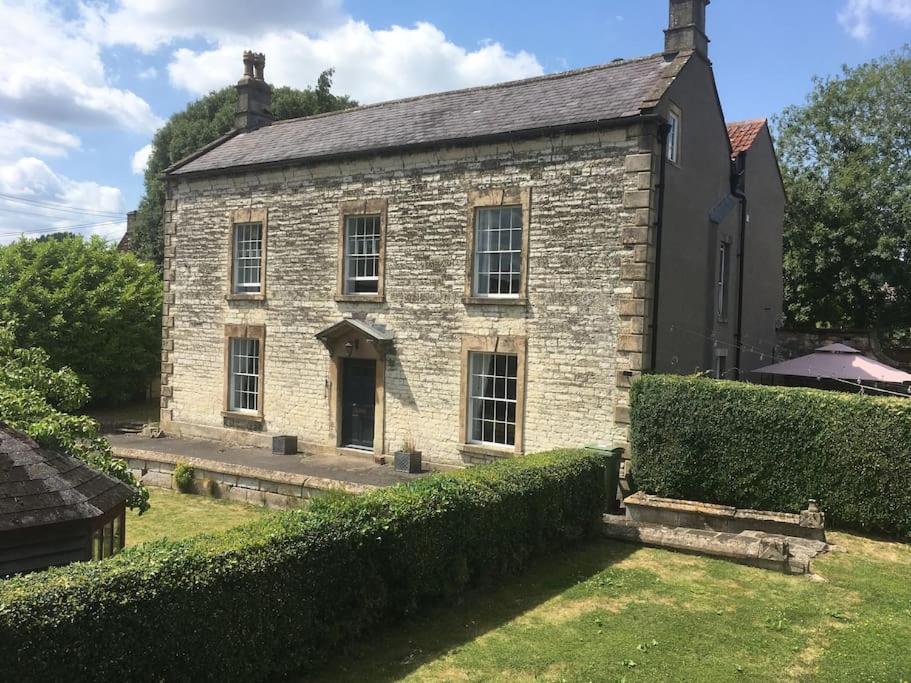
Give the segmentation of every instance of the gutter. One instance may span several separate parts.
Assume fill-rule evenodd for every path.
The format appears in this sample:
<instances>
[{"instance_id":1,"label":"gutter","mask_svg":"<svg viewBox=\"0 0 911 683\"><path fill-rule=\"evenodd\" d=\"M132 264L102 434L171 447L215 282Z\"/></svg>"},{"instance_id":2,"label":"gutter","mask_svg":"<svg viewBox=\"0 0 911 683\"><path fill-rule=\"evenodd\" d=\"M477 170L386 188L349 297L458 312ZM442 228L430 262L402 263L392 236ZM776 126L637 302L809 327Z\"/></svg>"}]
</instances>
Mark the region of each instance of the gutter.
<instances>
[{"instance_id":1,"label":"gutter","mask_svg":"<svg viewBox=\"0 0 911 683\"><path fill-rule=\"evenodd\" d=\"M659 304L661 261L661 252L664 212L664 204L666 181L667 157L667 145L671 125L662 118L659 118L658 137L661 148L661 157L659 175L656 218L654 291L652 303L651 340L651 372L657 372L658 329L659 315Z\"/></svg>"},{"instance_id":2,"label":"gutter","mask_svg":"<svg viewBox=\"0 0 911 683\"><path fill-rule=\"evenodd\" d=\"M747 152L741 152L734 163L735 167L731 177L732 195L739 200L741 205L740 220L738 264L738 294L737 319L735 337L735 360L736 375L738 380L742 379L743 373L741 368L742 356L742 343L743 309L745 274L744 270L745 262L745 243L748 213L748 200L740 184L741 179L745 182Z\"/></svg>"}]
</instances>

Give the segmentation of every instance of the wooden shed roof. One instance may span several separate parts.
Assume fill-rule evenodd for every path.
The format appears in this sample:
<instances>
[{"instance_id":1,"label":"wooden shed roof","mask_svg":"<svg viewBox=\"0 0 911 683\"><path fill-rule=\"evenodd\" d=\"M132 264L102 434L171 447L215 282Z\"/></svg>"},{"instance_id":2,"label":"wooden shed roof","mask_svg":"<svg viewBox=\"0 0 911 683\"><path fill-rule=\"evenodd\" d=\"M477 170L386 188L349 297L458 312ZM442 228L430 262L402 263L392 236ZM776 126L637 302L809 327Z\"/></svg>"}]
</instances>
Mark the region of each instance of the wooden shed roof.
<instances>
[{"instance_id":1,"label":"wooden shed roof","mask_svg":"<svg viewBox=\"0 0 911 683\"><path fill-rule=\"evenodd\" d=\"M0 422L0 532L99 517L123 504L133 492L125 483L93 469L76 459L41 447L29 437Z\"/></svg>"}]
</instances>

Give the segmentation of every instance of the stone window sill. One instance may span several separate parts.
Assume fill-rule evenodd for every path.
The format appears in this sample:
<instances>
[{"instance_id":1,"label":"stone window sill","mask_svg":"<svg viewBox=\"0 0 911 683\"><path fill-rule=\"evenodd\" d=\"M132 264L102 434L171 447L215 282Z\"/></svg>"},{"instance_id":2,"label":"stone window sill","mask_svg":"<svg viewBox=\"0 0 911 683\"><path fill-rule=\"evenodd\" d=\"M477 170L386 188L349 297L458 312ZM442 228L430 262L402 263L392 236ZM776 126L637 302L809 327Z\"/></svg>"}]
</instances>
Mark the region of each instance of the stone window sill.
<instances>
[{"instance_id":1,"label":"stone window sill","mask_svg":"<svg viewBox=\"0 0 911 683\"><path fill-rule=\"evenodd\" d=\"M226 301L249 301L260 302L265 301L265 293L230 293L224 296Z\"/></svg>"},{"instance_id":2,"label":"stone window sill","mask_svg":"<svg viewBox=\"0 0 911 683\"><path fill-rule=\"evenodd\" d=\"M458 452L473 455L477 455L500 458L508 458L522 455L522 452L518 452L512 447L504 447L500 448L488 445L469 443L462 443L457 446Z\"/></svg>"},{"instance_id":3,"label":"stone window sill","mask_svg":"<svg viewBox=\"0 0 911 683\"><path fill-rule=\"evenodd\" d=\"M468 305L508 306L521 306L523 307L528 305L528 301L526 297L505 298L495 297L464 296L462 300L463 304Z\"/></svg>"},{"instance_id":4,"label":"stone window sill","mask_svg":"<svg viewBox=\"0 0 911 683\"><path fill-rule=\"evenodd\" d=\"M334 298L335 302L356 303L385 303L385 296L378 294L337 294Z\"/></svg>"},{"instance_id":5,"label":"stone window sill","mask_svg":"<svg viewBox=\"0 0 911 683\"><path fill-rule=\"evenodd\" d=\"M262 414L238 412L238 411L223 410L221 414L224 418L228 418L235 420L251 422L261 424L264 422L264 417Z\"/></svg>"}]
</instances>

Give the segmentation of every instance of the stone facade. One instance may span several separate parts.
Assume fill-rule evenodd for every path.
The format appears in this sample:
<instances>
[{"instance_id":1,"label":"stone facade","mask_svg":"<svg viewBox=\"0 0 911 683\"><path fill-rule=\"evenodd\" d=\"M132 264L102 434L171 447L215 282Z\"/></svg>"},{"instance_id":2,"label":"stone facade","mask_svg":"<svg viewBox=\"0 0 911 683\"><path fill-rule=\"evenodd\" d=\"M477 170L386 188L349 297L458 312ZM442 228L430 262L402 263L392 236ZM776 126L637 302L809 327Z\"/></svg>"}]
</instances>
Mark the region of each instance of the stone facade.
<instances>
[{"instance_id":1,"label":"stone facade","mask_svg":"<svg viewBox=\"0 0 911 683\"><path fill-rule=\"evenodd\" d=\"M505 453L465 446L460 424L463 338L520 339L526 346L524 428L518 452L626 440L629 378L647 366L658 155L657 125L639 122L631 126L500 143L318 163L220 176L170 180L165 219L165 290L162 373L162 423L172 433L212 436L235 442L264 443L275 434L297 434L302 451L333 452L338 447L337 376L328 350L314 335L344 318L362 319L395 335L378 386L382 441L374 444L376 454L393 452L409 438L429 461L452 464L480 462ZM529 196L527 281L527 303L477 303L464 299L471 195L519 190ZM385 201L384 300L365 304L336 296L341 205L368 200ZM225 328L240 325L264 327L262 421L245 424L224 416L226 388ZM266 212L265 296L260 301L230 298L231 219L238 209Z\"/></svg>"}]
</instances>

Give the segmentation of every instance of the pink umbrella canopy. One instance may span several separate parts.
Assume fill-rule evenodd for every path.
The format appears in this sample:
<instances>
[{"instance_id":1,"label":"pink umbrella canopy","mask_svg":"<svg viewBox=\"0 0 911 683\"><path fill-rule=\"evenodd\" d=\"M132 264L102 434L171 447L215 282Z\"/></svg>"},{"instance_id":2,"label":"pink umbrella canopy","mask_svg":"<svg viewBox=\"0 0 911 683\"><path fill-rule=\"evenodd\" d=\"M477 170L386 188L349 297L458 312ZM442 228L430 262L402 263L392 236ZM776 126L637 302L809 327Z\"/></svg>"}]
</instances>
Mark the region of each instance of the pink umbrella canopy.
<instances>
[{"instance_id":1,"label":"pink umbrella canopy","mask_svg":"<svg viewBox=\"0 0 911 683\"><path fill-rule=\"evenodd\" d=\"M889 366L863 355L860 351L843 344L836 343L817 348L814 353L757 369L755 373L793 376L820 379L838 379L842 380L891 383L911 383L911 374Z\"/></svg>"}]
</instances>

